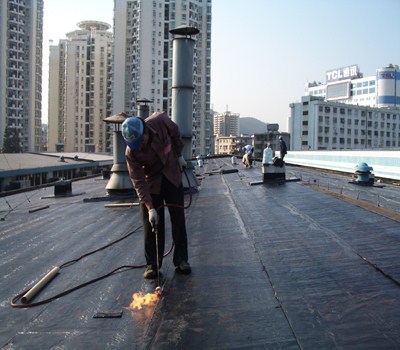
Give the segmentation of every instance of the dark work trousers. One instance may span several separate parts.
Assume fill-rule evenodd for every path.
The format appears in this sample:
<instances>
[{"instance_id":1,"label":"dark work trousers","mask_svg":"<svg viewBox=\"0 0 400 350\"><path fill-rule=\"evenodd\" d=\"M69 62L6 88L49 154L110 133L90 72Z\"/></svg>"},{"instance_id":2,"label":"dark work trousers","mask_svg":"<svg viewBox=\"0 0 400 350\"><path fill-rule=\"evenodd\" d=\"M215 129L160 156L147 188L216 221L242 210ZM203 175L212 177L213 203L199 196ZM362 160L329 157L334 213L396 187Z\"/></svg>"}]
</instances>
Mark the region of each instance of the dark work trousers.
<instances>
[{"instance_id":1,"label":"dark work trousers","mask_svg":"<svg viewBox=\"0 0 400 350\"><path fill-rule=\"evenodd\" d=\"M161 268L165 247L165 225L164 204L172 206L168 206L171 222L172 237L175 247L173 257L173 262L175 266L179 265L182 260L188 262L188 256L187 237L185 221L184 206L184 193L182 183L178 188L173 185L163 175L162 179L161 194L151 194L153 207L157 209L158 219L158 231L159 265ZM145 205L141 203L141 213L144 230L144 242L145 256L147 265L157 266L156 247L155 233L153 232L149 220L148 211Z\"/></svg>"}]
</instances>

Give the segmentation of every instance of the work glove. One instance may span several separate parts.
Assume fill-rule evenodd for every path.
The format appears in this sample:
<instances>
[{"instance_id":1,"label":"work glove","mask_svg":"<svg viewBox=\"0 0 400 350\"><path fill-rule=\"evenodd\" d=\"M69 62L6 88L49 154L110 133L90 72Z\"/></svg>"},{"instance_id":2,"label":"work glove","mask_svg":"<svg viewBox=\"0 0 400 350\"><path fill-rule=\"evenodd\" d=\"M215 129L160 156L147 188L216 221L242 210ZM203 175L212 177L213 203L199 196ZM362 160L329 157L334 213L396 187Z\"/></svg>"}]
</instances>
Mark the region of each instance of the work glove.
<instances>
[{"instance_id":1,"label":"work glove","mask_svg":"<svg viewBox=\"0 0 400 350\"><path fill-rule=\"evenodd\" d=\"M187 167L187 163L183 157L184 156L180 156L178 159L179 166L181 171L183 171L184 166L185 168Z\"/></svg>"},{"instance_id":2,"label":"work glove","mask_svg":"<svg viewBox=\"0 0 400 350\"><path fill-rule=\"evenodd\" d=\"M150 209L148 213L149 215L149 221L153 229L157 226L158 222L157 212L156 209L152 208L153 209Z\"/></svg>"}]
</instances>

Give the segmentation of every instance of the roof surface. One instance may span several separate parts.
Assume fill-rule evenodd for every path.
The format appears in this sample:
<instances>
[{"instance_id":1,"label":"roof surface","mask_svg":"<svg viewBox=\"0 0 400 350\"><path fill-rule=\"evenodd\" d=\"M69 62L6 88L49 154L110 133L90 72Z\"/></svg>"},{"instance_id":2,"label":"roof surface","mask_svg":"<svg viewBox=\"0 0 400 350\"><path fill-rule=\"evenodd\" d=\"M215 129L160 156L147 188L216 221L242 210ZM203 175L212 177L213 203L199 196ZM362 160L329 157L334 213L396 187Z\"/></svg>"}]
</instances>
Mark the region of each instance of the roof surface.
<instances>
[{"instance_id":1,"label":"roof surface","mask_svg":"<svg viewBox=\"0 0 400 350\"><path fill-rule=\"evenodd\" d=\"M70 162L75 162L70 159L66 159L65 163L60 162L59 157L52 157L44 156L39 154L23 153L18 154L0 154L0 171L4 171L8 172L23 169L34 169L48 167L53 166L61 166Z\"/></svg>"},{"instance_id":2,"label":"roof surface","mask_svg":"<svg viewBox=\"0 0 400 350\"><path fill-rule=\"evenodd\" d=\"M248 185L253 181L261 180L260 166L247 170L237 164L238 173L217 174L217 170L233 168L227 159L208 159L204 167L195 171L202 176L198 191L186 196L186 217L192 275L176 275L170 255L166 256L161 270L163 275L163 295L153 304L138 310L129 308L133 292L152 293L159 282L143 280L144 264L142 230L138 208L108 207L104 205L120 203L124 200L97 201L105 194L106 181L99 178L73 182L73 195L69 197L53 197L51 187L0 198L0 273L1 320L0 347L6 349L298 349L394 349L400 347L400 225L396 218L399 213L398 208L392 207L393 217L384 216L309 186L331 177L334 185L349 183L347 178L287 166L286 174L303 179L279 185ZM21 292L29 289L55 266L62 267L60 272L27 306L15 301L17 307L11 307L11 300ZM105 275L121 266L125 266L109 276L41 305L31 306L89 281ZM388 185L383 188L364 188L363 193L385 191L385 195L398 198L398 188ZM121 317L92 318L99 312L111 317L111 312L122 312ZM167 219L167 252L171 246L170 227ZM119 239L123 240L89 255L84 255Z\"/></svg>"},{"instance_id":3,"label":"roof surface","mask_svg":"<svg viewBox=\"0 0 400 350\"><path fill-rule=\"evenodd\" d=\"M0 171L9 171L23 169L32 169L54 167L59 167L65 165L77 163L73 158L77 155L80 162L85 161L90 162L94 161L101 162L112 162L112 156L92 153L56 153L36 154L32 153L6 154L2 153L0 156ZM60 162L60 156L64 156L64 162Z\"/></svg>"}]
</instances>

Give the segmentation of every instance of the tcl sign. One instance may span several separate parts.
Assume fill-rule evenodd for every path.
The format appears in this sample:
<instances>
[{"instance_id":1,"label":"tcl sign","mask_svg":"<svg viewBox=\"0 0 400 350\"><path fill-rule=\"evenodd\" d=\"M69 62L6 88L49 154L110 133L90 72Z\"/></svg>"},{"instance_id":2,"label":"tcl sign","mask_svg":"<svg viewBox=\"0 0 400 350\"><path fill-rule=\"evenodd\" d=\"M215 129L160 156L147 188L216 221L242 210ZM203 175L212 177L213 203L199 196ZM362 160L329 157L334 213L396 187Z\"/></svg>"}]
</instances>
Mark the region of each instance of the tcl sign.
<instances>
[{"instance_id":1,"label":"tcl sign","mask_svg":"<svg viewBox=\"0 0 400 350\"><path fill-rule=\"evenodd\" d=\"M332 70L326 72L326 81L327 83L331 82L345 79L349 79L359 77L359 70L357 65L353 65L351 66L345 67Z\"/></svg>"}]
</instances>

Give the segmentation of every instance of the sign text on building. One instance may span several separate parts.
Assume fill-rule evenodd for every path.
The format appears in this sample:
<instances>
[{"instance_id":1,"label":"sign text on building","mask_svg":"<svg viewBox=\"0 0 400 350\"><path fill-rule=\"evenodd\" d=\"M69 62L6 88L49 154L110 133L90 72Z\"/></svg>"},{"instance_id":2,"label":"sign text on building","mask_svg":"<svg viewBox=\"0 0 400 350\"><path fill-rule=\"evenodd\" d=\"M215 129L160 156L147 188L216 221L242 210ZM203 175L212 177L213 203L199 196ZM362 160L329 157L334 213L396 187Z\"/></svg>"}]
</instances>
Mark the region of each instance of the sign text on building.
<instances>
[{"instance_id":1,"label":"sign text on building","mask_svg":"<svg viewBox=\"0 0 400 350\"><path fill-rule=\"evenodd\" d=\"M344 67L333 70L331 70L326 72L326 83L329 83L335 81L346 79L358 78L360 76L359 69L357 65L353 65L351 66Z\"/></svg>"},{"instance_id":2,"label":"sign text on building","mask_svg":"<svg viewBox=\"0 0 400 350\"><path fill-rule=\"evenodd\" d=\"M391 71L385 71L383 72L379 72L378 78L381 79L395 79L395 72Z\"/></svg>"}]
</instances>

